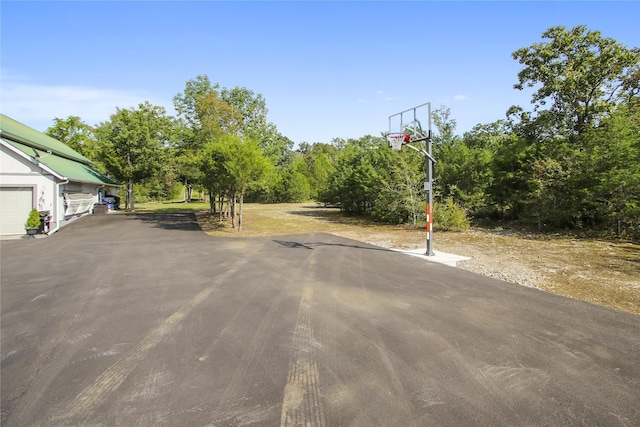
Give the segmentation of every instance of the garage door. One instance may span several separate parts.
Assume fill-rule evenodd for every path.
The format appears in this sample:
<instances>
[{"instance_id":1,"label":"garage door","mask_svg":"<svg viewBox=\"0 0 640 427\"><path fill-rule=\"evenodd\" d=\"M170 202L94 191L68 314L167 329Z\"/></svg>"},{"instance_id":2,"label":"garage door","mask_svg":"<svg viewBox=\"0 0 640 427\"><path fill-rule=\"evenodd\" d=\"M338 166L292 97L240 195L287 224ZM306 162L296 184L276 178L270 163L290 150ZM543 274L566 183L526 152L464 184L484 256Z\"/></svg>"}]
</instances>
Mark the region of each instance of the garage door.
<instances>
[{"instance_id":1,"label":"garage door","mask_svg":"<svg viewBox=\"0 0 640 427\"><path fill-rule=\"evenodd\" d=\"M0 235L8 235L25 234L25 223L32 207L33 196L31 187L2 187L0 190Z\"/></svg>"}]
</instances>

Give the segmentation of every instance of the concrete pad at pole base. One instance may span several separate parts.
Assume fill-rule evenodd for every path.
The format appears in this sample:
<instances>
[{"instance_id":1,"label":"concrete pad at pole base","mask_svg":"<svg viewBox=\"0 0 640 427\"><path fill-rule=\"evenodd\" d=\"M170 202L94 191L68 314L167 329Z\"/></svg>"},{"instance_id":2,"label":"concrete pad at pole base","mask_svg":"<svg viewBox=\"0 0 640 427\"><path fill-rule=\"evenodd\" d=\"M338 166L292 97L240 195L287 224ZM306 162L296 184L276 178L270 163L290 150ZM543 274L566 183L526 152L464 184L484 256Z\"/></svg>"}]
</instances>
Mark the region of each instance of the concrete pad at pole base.
<instances>
[{"instance_id":1,"label":"concrete pad at pole base","mask_svg":"<svg viewBox=\"0 0 640 427\"><path fill-rule=\"evenodd\" d=\"M420 249L408 250L395 250L409 255L423 258L428 261L435 262L443 264L450 266L456 267L458 262L469 260L472 258L438 251L434 251L434 256L426 256L426 249L418 248Z\"/></svg>"}]
</instances>

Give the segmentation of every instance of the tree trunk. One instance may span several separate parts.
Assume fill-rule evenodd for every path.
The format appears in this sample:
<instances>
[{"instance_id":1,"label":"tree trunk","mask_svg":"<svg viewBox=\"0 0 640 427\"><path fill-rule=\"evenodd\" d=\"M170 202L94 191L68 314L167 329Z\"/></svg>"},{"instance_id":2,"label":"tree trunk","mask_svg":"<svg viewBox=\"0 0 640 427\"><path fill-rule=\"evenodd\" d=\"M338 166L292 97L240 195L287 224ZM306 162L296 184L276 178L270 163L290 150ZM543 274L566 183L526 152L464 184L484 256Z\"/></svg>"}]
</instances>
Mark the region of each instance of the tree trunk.
<instances>
[{"instance_id":1,"label":"tree trunk","mask_svg":"<svg viewBox=\"0 0 640 427\"><path fill-rule=\"evenodd\" d=\"M210 189L209 194L210 213L214 214L216 213L216 204L215 195Z\"/></svg>"},{"instance_id":2,"label":"tree trunk","mask_svg":"<svg viewBox=\"0 0 640 427\"><path fill-rule=\"evenodd\" d=\"M187 182L189 181L185 181L185 202L187 202L187 203L191 201L192 193L192 186Z\"/></svg>"},{"instance_id":3,"label":"tree trunk","mask_svg":"<svg viewBox=\"0 0 640 427\"><path fill-rule=\"evenodd\" d=\"M240 232L242 229L243 208L243 202L244 192L241 192L239 198L239 208L238 223L238 227L237 231Z\"/></svg>"},{"instance_id":4,"label":"tree trunk","mask_svg":"<svg viewBox=\"0 0 640 427\"><path fill-rule=\"evenodd\" d=\"M127 194L126 211L134 211L133 186L133 179L129 178L127 182Z\"/></svg>"},{"instance_id":5,"label":"tree trunk","mask_svg":"<svg viewBox=\"0 0 640 427\"><path fill-rule=\"evenodd\" d=\"M236 198L235 194L230 197L231 208L231 212L232 228L236 229Z\"/></svg>"}]
</instances>

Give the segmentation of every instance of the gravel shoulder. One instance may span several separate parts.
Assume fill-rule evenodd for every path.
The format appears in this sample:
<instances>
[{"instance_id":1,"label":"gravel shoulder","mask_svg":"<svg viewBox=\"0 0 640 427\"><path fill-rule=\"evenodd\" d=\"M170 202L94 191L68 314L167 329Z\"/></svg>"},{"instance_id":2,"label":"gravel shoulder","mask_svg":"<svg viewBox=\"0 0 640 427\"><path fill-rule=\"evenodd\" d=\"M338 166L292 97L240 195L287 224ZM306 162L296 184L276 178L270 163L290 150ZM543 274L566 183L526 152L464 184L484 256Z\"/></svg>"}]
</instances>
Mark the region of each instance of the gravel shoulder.
<instances>
[{"instance_id":1,"label":"gravel shoulder","mask_svg":"<svg viewBox=\"0 0 640 427\"><path fill-rule=\"evenodd\" d=\"M640 315L640 245L630 243L580 239L564 236L524 234L498 228L493 230L473 229L463 232L434 232L434 248L440 251L472 258L457 264L459 268L519 285L536 288L556 294ZM357 218L344 217L335 209L321 207L312 203L296 204L245 204L242 231L238 232L231 228L229 219L220 223L219 218L204 214L199 215L200 226L210 235L244 237L317 232L325 232L387 248L408 250L426 247L424 227L379 225Z\"/></svg>"}]
</instances>

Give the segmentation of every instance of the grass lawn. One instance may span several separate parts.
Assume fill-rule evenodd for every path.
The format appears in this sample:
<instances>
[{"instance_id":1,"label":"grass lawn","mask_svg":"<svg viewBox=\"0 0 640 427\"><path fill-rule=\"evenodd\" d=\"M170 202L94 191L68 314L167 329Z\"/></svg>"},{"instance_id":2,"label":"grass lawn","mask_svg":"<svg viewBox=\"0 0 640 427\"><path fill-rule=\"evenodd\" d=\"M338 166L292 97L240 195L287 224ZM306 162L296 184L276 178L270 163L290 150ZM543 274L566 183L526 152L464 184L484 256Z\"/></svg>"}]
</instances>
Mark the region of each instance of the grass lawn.
<instances>
[{"instance_id":1,"label":"grass lawn","mask_svg":"<svg viewBox=\"0 0 640 427\"><path fill-rule=\"evenodd\" d=\"M193 212L209 211L209 202L193 202L187 203L183 201L175 201L173 202L145 203L135 204L135 211L139 213L170 213Z\"/></svg>"}]
</instances>

